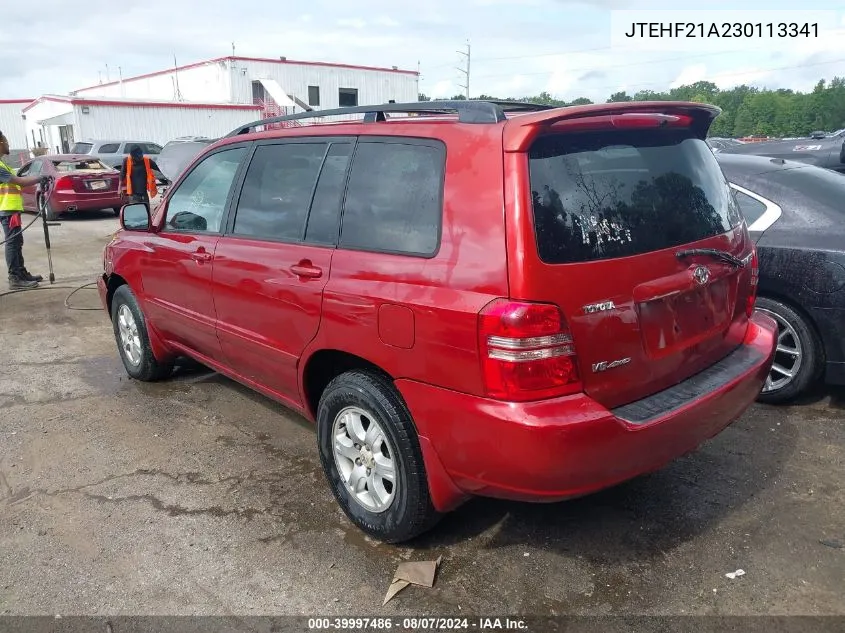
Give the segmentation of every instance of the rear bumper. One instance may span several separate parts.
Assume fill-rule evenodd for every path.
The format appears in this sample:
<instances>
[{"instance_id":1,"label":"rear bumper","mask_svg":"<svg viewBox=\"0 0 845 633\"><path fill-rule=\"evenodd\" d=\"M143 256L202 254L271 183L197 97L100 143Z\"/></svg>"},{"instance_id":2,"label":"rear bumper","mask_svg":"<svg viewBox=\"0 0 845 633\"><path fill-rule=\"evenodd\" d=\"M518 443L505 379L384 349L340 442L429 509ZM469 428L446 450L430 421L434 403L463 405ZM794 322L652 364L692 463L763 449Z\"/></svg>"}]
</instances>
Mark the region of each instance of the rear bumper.
<instances>
[{"instance_id":1,"label":"rear bumper","mask_svg":"<svg viewBox=\"0 0 845 633\"><path fill-rule=\"evenodd\" d=\"M74 208L79 211L87 211L104 209L109 208L119 208L123 203L119 192L112 192L96 194L73 194L67 193L55 192L50 197L50 204L53 210L57 213L64 213L70 208Z\"/></svg>"},{"instance_id":2,"label":"rear bumper","mask_svg":"<svg viewBox=\"0 0 845 633\"><path fill-rule=\"evenodd\" d=\"M757 399L773 360L777 327L771 318L755 312L742 346L714 367L656 395L611 411L584 394L532 403L508 403L462 394L403 379L396 382L418 426L435 507L445 512L470 494L529 501L556 501L589 493L657 469L690 451L728 426Z\"/></svg>"}]
</instances>

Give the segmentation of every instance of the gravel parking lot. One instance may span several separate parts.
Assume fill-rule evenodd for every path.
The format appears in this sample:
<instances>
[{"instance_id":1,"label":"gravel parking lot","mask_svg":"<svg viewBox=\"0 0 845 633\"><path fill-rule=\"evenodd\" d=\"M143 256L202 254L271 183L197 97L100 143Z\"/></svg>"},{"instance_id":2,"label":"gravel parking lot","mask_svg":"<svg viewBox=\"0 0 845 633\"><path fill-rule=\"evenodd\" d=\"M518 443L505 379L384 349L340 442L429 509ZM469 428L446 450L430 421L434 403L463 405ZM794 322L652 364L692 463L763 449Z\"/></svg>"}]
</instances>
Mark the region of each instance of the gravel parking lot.
<instances>
[{"instance_id":1,"label":"gravel parking lot","mask_svg":"<svg viewBox=\"0 0 845 633\"><path fill-rule=\"evenodd\" d=\"M185 367L169 382L151 385L128 381L118 358L109 322L101 311L71 311L63 305L68 290L56 289L0 296L0 585L0 614L220 614L370 614L845 614L845 392L824 390L800 405L784 408L756 406L729 429L696 452L661 471L599 494L562 504L535 505L475 500L444 519L434 531L409 546L395 547L371 542L345 520L324 483L311 425L272 402L199 367ZM91 282L101 266L101 248L117 227L117 220L107 213L65 221L51 232L57 286ZM409 587L383 608L381 602L399 561L436 559L444 556L434 588ZM40 227L26 233L27 268L46 276L46 259ZM96 291L81 290L70 299L74 307L98 307ZM724 574L740 569L746 574L731 580Z\"/></svg>"}]
</instances>

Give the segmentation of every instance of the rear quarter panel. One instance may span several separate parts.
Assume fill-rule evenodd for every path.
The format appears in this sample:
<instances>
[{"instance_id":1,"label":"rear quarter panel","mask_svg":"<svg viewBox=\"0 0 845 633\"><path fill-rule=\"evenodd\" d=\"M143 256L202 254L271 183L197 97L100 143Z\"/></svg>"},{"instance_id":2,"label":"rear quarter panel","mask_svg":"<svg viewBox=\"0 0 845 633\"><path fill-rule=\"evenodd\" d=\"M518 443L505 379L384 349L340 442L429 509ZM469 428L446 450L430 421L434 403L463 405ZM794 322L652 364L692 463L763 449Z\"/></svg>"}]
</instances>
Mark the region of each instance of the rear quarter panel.
<instances>
[{"instance_id":1,"label":"rear quarter panel","mask_svg":"<svg viewBox=\"0 0 845 633\"><path fill-rule=\"evenodd\" d=\"M322 349L341 350L364 358L388 372L393 377L415 380L462 392L481 393L482 388L477 349L477 314L485 304L508 293L503 192L502 126L406 124L408 136L438 138L446 142L446 160L441 238L438 253L429 258L338 249L333 258L330 277L323 296L323 315L320 331L305 353L304 358ZM399 135L406 132L399 124L391 124Z\"/></svg>"},{"instance_id":2,"label":"rear quarter panel","mask_svg":"<svg viewBox=\"0 0 845 633\"><path fill-rule=\"evenodd\" d=\"M845 362L845 241L840 250L824 248L811 248L780 233L766 232L758 244L760 273L758 294L792 304L808 317L820 337L827 361L840 363Z\"/></svg>"}]
</instances>

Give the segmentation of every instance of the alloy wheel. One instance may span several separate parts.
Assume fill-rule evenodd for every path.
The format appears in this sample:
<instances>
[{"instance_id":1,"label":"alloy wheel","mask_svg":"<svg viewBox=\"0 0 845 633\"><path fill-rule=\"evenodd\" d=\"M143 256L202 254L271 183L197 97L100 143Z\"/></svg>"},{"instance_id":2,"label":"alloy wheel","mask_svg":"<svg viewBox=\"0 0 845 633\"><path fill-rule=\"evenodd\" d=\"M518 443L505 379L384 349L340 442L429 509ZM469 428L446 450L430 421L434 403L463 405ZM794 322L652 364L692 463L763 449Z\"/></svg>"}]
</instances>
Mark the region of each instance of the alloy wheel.
<instances>
[{"instance_id":1,"label":"alloy wheel","mask_svg":"<svg viewBox=\"0 0 845 633\"><path fill-rule=\"evenodd\" d=\"M336 467L347 490L355 501L366 510L376 513L381 513L388 509L396 496L397 483L395 454L383 429L371 414L358 407L347 407L340 411L335 418L332 430L332 450Z\"/></svg>"}]
</instances>

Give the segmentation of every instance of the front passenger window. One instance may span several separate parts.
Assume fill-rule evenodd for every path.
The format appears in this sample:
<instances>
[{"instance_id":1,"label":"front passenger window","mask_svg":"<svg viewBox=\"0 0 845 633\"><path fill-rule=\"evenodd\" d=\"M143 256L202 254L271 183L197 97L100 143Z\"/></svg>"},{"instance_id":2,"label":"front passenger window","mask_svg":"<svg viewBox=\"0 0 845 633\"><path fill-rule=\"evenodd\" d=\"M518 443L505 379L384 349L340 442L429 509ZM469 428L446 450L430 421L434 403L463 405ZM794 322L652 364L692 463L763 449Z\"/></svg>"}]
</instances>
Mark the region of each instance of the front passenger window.
<instances>
[{"instance_id":1,"label":"front passenger window","mask_svg":"<svg viewBox=\"0 0 845 633\"><path fill-rule=\"evenodd\" d=\"M326 143L290 143L258 146L246 173L235 216L233 231L235 235L291 241L298 241L302 239L313 192L327 148Z\"/></svg>"},{"instance_id":2,"label":"front passenger window","mask_svg":"<svg viewBox=\"0 0 845 633\"><path fill-rule=\"evenodd\" d=\"M247 151L245 146L217 152L207 157L198 164L172 194L168 203L165 229L169 231L215 233L221 232L224 212L230 191L239 167Z\"/></svg>"}]
</instances>

